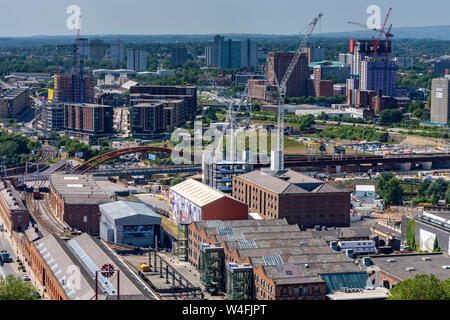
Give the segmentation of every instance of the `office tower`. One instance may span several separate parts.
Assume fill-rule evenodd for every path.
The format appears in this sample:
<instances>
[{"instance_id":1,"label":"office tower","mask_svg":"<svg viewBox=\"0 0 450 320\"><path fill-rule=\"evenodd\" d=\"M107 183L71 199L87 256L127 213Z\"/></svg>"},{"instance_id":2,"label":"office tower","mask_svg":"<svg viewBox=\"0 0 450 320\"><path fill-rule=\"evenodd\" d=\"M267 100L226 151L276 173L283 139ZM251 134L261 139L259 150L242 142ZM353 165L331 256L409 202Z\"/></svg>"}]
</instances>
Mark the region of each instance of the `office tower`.
<instances>
[{"instance_id":1,"label":"office tower","mask_svg":"<svg viewBox=\"0 0 450 320\"><path fill-rule=\"evenodd\" d=\"M105 54L105 48L104 41L102 40L96 39L98 40L92 40L89 45L89 53L90 59L96 60L100 60L104 58Z\"/></svg>"},{"instance_id":2,"label":"office tower","mask_svg":"<svg viewBox=\"0 0 450 320\"><path fill-rule=\"evenodd\" d=\"M173 65L177 67L182 66L186 63L188 55L188 52L186 47L173 47L171 51L171 60Z\"/></svg>"},{"instance_id":3,"label":"office tower","mask_svg":"<svg viewBox=\"0 0 450 320\"><path fill-rule=\"evenodd\" d=\"M125 60L125 54L124 43L122 40L118 39L112 41L110 47L110 61L115 64L119 63L123 63Z\"/></svg>"},{"instance_id":4,"label":"office tower","mask_svg":"<svg viewBox=\"0 0 450 320\"><path fill-rule=\"evenodd\" d=\"M325 60L326 56L326 52L325 48L317 47L309 47L307 48L303 48L303 53L306 53L308 56L308 63Z\"/></svg>"},{"instance_id":5,"label":"office tower","mask_svg":"<svg viewBox=\"0 0 450 320\"><path fill-rule=\"evenodd\" d=\"M380 41L376 56L373 46L372 40L351 40L350 42L350 53L352 60L350 74L350 78L354 80L354 84L358 83L358 87L347 86L347 90L351 90L372 91L377 93L381 90L383 96L396 96L396 79L398 67L396 61L388 56L391 51L391 41ZM353 95L352 101L357 94L356 91ZM340 58L345 59L342 55ZM346 61L349 57L345 57Z\"/></svg>"},{"instance_id":6,"label":"office tower","mask_svg":"<svg viewBox=\"0 0 450 320\"><path fill-rule=\"evenodd\" d=\"M368 90L377 92L381 90L384 96L396 96L396 79L398 67L395 61L388 57L367 57L366 55L360 65L360 90Z\"/></svg>"},{"instance_id":7,"label":"office tower","mask_svg":"<svg viewBox=\"0 0 450 320\"><path fill-rule=\"evenodd\" d=\"M220 54L220 68L240 68L241 64L241 42L229 39L223 42L222 42Z\"/></svg>"},{"instance_id":8,"label":"office tower","mask_svg":"<svg viewBox=\"0 0 450 320\"><path fill-rule=\"evenodd\" d=\"M80 59L87 60L85 59L89 59L89 43L88 39L82 38L81 37L78 41L78 50Z\"/></svg>"},{"instance_id":9,"label":"office tower","mask_svg":"<svg viewBox=\"0 0 450 320\"><path fill-rule=\"evenodd\" d=\"M128 60L127 62L129 71L130 70L134 70L138 72L146 71L147 69L147 53L145 50L135 49L129 49L127 53L129 53L127 55Z\"/></svg>"},{"instance_id":10,"label":"office tower","mask_svg":"<svg viewBox=\"0 0 450 320\"><path fill-rule=\"evenodd\" d=\"M222 44L224 41L224 37L220 36L221 35L216 35L212 43L206 46L206 56L207 64L208 66L212 66L219 67L220 65L221 50Z\"/></svg>"},{"instance_id":11,"label":"office tower","mask_svg":"<svg viewBox=\"0 0 450 320\"><path fill-rule=\"evenodd\" d=\"M449 94L449 87L450 79L446 78L436 78L432 80L431 105L431 122L441 124L447 124L449 120L450 111Z\"/></svg>"},{"instance_id":12,"label":"office tower","mask_svg":"<svg viewBox=\"0 0 450 320\"><path fill-rule=\"evenodd\" d=\"M206 54L207 65L224 68L257 67L258 63L258 58L257 43L249 39L240 41L234 41L230 39L224 41L224 37L217 35L212 43L206 46L205 50Z\"/></svg>"},{"instance_id":13,"label":"office tower","mask_svg":"<svg viewBox=\"0 0 450 320\"><path fill-rule=\"evenodd\" d=\"M309 75L309 71L307 58L307 54L303 53L300 57L286 85L286 97L292 97L307 96L308 92L307 87ZM268 57L272 64L276 77L280 83L294 56L294 53L276 52L269 52ZM273 74L271 69L268 65L268 84L275 85Z\"/></svg>"},{"instance_id":14,"label":"office tower","mask_svg":"<svg viewBox=\"0 0 450 320\"><path fill-rule=\"evenodd\" d=\"M245 40L242 40L241 43L241 67L249 67L256 68L258 65L258 57L257 44L256 42L249 39Z\"/></svg>"}]
</instances>

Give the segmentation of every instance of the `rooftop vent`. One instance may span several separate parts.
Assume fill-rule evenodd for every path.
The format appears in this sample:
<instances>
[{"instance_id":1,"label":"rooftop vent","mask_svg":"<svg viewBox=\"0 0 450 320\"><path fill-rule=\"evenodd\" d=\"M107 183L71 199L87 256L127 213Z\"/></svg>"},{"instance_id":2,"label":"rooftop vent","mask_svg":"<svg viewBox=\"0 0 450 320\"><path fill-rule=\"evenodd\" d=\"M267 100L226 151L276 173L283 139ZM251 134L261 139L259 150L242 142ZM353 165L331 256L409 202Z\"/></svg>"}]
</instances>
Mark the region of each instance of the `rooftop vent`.
<instances>
[{"instance_id":1,"label":"rooftop vent","mask_svg":"<svg viewBox=\"0 0 450 320\"><path fill-rule=\"evenodd\" d=\"M309 268L310 267L309 264L305 264L304 266L305 268Z\"/></svg>"}]
</instances>

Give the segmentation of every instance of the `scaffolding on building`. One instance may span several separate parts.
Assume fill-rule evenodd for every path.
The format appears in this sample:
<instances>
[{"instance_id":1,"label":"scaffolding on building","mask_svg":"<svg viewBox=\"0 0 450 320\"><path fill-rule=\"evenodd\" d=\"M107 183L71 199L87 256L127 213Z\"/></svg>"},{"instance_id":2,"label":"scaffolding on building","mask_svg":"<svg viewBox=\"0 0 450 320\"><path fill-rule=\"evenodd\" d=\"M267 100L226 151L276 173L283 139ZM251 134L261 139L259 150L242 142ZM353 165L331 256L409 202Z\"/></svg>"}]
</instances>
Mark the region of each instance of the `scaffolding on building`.
<instances>
[{"instance_id":1,"label":"scaffolding on building","mask_svg":"<svg viewBox=\"0 0 450 320\"><path fill-rule=\"evenodd\" d=\"M253 170L252 156L250 151L247 150L242 152L242 159L227 160L223 159L225 157L218 157L217 153L204 151L203 166L202 170L203 172L202 182L224 193L232 193L232 180L233 176L244 174Z\"/></svg>"},{"instance_id":2,"label":"scaffolding on building","mask_svg":"<svg viewBox=\"0 0 450 320\"><path fill-rule=\"evenodd\" d=\"M253 269L251 265L247 264L226 263L226 300L249 300L253 299Z\"/></svg>"},{"instance_id":3,"label":"scaffolding on building","mask_svg":"<svg viewBox=\"0 0 450 320\"><path fill-rule=\"evenodd\" d=\"M204 173L205 177L205 183L216 189L225 193L232 193L232 177L235 175L240 175L248 172L248 163L244 161L221 161L219 162L215 162L205 163L205 169Z\"/></svg>"},{"instance_id":4,"label":"scaffolding on building","mask_svg":"<svg viewBox=\"0 0 450 320\"><path fill-rule=\"evenodd\" d=\"M180 261L188 261L188 241L187 237L188 233L188 228L189 224L185 223L179 223L178 226L178 241L177 245L178 259Z\"/></svg>"},{"instance_id":5,"label":"scaffolding on building","mask_svg":"<svg viewBox=\"0 0 450 320\"><path fill-rule=\"evenodd\" d=\"M217 245L212 245L204 243L200 247L200 281L203 286L207 288L214 288L218 290L224 291L225 287L224 274L225 270L224 265L224 250L221 246Z\"/></svg>"}]
</instances>

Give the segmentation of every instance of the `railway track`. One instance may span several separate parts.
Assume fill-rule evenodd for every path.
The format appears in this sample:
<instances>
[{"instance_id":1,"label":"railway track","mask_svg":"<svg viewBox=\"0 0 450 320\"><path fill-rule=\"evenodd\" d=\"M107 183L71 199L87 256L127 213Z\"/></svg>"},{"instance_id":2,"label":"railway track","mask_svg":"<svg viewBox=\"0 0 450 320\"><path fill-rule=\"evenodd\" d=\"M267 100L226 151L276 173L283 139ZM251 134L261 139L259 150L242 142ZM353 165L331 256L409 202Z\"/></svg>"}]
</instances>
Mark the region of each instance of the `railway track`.
<instances>
[{"instance_id":1,"label":"railway track","mask_svg":"<svg viewBox=\"0 0 450 320\"><path fill-rule=\"evenodd\" d=\"M71 232L67 231L61 226L61 222L57 221L55 217L50 217L42 213L39 207L39 202L33 199L32 194L27 194L25 198L27 206L31 215L36 222L48 232L62 239L66 239L75 237Z\"/></svg>"}]
</instances>

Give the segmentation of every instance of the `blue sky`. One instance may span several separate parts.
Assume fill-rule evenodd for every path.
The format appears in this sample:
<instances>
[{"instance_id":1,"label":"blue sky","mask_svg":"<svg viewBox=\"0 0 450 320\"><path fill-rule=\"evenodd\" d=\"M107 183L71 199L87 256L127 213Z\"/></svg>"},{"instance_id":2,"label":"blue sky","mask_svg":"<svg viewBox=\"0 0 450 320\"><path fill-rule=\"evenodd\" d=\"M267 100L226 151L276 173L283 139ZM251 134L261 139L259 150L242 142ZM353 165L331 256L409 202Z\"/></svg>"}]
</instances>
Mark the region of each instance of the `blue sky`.
<instances>
[{"instance_id":1,"label":"blue sky","mask_svg":"<svg viewBox=\"0 0 450 320\"><path fill-rule=\"evenodd\" d=\"M348 25L348 20L365 23L367 19L366 8L373 4L381 6L383 19L389 7L393 8L390 20L394 27L450 25L450 0L268 0L0 0L0 36L61 35L71 35L75 32L66 28L67 17L66 8L72 4L80 5L82 13L82 34L193 34L238 33L297 34L319 11L326 13L320 27L322 32L349 31L359 30L356 26Z\"/></svg>"}]
</instances>

